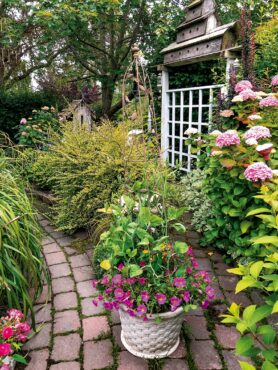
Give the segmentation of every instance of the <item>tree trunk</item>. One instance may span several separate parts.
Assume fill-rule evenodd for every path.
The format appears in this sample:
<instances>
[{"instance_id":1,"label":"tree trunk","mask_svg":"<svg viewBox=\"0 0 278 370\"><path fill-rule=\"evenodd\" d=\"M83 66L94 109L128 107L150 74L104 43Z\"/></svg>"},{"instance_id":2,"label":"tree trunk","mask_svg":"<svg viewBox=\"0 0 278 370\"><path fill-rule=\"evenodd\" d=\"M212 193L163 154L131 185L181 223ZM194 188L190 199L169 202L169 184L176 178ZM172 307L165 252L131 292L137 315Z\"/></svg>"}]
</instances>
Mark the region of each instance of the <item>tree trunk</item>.
<instances>
[{"instance_id":1,"label":"tree trunk","mask_svg":"<svg viewBox=\"0 0 278 370\"><path fill-rule=\"evenodd\" d=\"M110 117L113 98L115 86L115 82L111 80L107 79L107 80L102 81L102 113L103 117L111 118Z\"/></svg>"}]
</instances>

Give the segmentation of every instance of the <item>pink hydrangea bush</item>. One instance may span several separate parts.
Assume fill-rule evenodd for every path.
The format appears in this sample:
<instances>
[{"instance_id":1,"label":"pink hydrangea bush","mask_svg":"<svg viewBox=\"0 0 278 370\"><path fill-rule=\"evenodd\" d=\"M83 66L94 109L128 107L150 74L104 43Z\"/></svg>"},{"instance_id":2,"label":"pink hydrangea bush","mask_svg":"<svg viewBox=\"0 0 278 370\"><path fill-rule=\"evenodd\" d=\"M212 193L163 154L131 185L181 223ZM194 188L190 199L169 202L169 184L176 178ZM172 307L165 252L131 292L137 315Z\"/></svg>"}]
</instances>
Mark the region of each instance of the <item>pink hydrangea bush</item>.
<instances>
[{"instance_id":1,"label":"pink hydrangea bush","mask_svg":"<svg viewBox=\"0 0 278 370\"><path fill-rule=\"evenodd\" d=\"M261 126L254 126L245 132L244 137L246 140L249 139L253 139L257 140L270 138L272 136L270 131L267 127Z\"/></svg>"},{"instance_id":2,"label":"pink hydrangea bush","mask_svg":"<svg viewBox=\"0 0 278 370\"><path fill-rule=\"evenodd\" d=\"M240 143L240 139L237 132L233 130L229 130L227 131L222 133L217 136L216 141L216 146L221 148L226 147L233 145L239 145Z\"/></svg>"},{"instance_id":3,"label":"pink hydrangea bush","mask_svg":"<svg viewBox=\"0 0 278 370\"><path fill-rule=\"evenodd\" d=\"M278 100L275 96L271 95L261 100L259 104L260 108L274 107L278 107Z\"/></svg>"},{"instance_id":4,"label":"pink hydrangea bush","mask_svg":"<svg viewBox=\"0 0 278 370\"><path fill-rule=\"evenodd\" d=\"M270 179L273 177L273 173L271 169L265 163L261 162L256 162L247 167L247 168L244 173L245 178L249 181L254 182L265 181Z\"/></svg>"},{"instance_id":5,"label":"pink hydrangea bush","mask_svg":"<svg viewBox=\"0 0 278 370\"><path fill-rule=\"evenodd\" d=\"M13 357L13 354L19 350L23 343L27 342L27 335L30 330L30 327L27 322L23 321L23 313L16 309L11 309L7 312L7 316L0 317L0 370L8 370L9 368L6 362L7 357ZM21 358L21 362L25 362L24 358L18 355L17 354L17 359Z\"/></svg>"},{"instance_id":6,"label":"pink hydrangea bush","mask_svg":"<svg viewBox=\"0 0 278 370\"><path fill-rule=\"evenodd\" d=\"M250 81L246 80L243 80L239 82L235 85L235 92L240 93L245 90L248 89L250 89L250 91L253 87Z\"/></svg>"},{"instance_id":7,"label":"pink hydrangea bush","mask_svg":"<svg viewBox=\"0 0 278 370\"><path fill-rule=\"evenodd\" d=\"M271 85L273 86L277 86L278 84L278 75L276 75L272 78Z\"/></svg>"},{"instance_id":8,"label":"pink hydrangea bush","mask_svg":"<svg viewBox=\"0 0 278 370\"><path fill-rule=\"evenodd\" d=\"M209 304L214 298L214 292L212 287L210 286L211 280L207 272L202 270L198 271L198 264L193 255L193 251L191 247L186 247L186 251L182 253L178 253L174 244L169 243L161 246L162 266L159 276L155 276L152 271L151 263L158 263L155 259L160 260L160 254L158 250L151 252L145 254L145 258L139 262L142 273L140 276L135 276L131 277L127 275L124 263L120 263L116 269L105 275L99 281L93 281L93 286L99 290L100 294L93 300L93 304L97 307L100 303L107 310L119 309L123 305L131 317L137 316L147 321L148 314L160 313L171 311L175 311L181 306L186 310L200 306L205 309L208 308Z\"/></svg>"}]
</instances>

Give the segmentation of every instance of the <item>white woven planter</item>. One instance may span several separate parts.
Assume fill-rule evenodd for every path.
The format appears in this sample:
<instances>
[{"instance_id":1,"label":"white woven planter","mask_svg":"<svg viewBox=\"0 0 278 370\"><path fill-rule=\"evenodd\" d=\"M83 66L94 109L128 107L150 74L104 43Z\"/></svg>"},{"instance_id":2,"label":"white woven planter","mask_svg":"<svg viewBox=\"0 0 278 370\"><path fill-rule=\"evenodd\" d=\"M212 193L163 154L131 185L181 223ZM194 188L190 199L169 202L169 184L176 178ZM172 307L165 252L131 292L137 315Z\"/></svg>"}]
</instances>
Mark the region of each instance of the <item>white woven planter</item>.
<instances>
[{"instance_id":1,"label":"white woven planter","mask_svg":"<svg viewBox=\"0 0 278 370\"><path fill-rule=\"evenodd\" d=\"M121 332L121 339L124 346L129 352L136 356L148 359L161 358L167 357L175 351L179 345L181 328L184 317L184 312L182 308L177 309L175 312L169 312L161 314L152 315L148 315L148 320L146 321L137 317L131 317L126 311L124 306L119 311L121 322L122 331ZM160 317L162 322L158 323L155 322L155 317Z\"/></svg>"},{"instance_id":2,"label":"white woven planter","mask_svg":"<svg viewBox=\"0 0 278 370\"><path fill-rule=\"evenodd\" d=\"M6 364L9 365L9 370L14 370L15 368L16 363L14 359L8 356L7 355L3 361L5 365Z\"/></svg>"}]
</instances>

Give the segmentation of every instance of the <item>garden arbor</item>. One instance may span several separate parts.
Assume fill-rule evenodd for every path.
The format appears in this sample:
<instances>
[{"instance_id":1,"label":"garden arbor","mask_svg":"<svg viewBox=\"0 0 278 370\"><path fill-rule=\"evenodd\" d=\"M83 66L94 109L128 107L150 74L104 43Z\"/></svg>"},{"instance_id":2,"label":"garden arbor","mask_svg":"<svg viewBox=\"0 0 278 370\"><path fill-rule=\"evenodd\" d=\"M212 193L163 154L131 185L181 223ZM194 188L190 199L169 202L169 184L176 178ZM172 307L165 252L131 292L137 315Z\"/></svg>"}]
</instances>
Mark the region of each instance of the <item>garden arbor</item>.
<instances>
[{"instance_id":1,"label":"garden arbor","mask_svg":"<svg viewBox=\"0 0 278 370\"><path fill-rule=\"evenodd\" d=\"M178 161L181 165L182 170L189 172L194 166L197 156L191 153L191 147L185 144L186 137L183 132L188 129L193 128L203 133L207 132L212 121L213 109L215 98L218 91L225 85L210 85L206 86L177 89L170 89L169 84L169 74L173 71L177 71L182 67L191 64L223 57L226 59L226 79L229 80L229 73L231 65L235 64L236 60L240 55L241 48L237 43L239 36L239 26L238 22L221 25L216 12L215 2L212 0L195 0L188 6L185 21L177 27L177 32L176 41L171 44L162 50L164 57L164 64L158 67L162 74L161 78L162 92L162 137L161 142L163 157L173 167Z\"/></svg>"}]
</instances>

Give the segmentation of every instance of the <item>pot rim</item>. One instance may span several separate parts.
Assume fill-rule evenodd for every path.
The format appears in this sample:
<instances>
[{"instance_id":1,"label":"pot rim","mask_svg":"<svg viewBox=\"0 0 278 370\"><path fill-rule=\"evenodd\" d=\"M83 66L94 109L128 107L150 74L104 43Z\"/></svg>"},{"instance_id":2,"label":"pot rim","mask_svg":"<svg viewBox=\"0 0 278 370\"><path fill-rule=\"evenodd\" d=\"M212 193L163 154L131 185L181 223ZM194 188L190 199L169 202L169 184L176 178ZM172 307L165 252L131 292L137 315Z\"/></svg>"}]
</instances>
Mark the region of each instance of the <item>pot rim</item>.
<instances>
[{"instance_id":1,"label":"pot rim","mask_svg":"<svg viewBox=\"0 0 278 370\"><path fill-rule=\"evenodd\" d=\"M149 319L147 320L154 320L157 318L172 318L181 315L182 313L186 314L185 313L182 307L179 307L178 309L172 312L173 311L164 312L166 313L152 314L148 314L145 316ZM121 310L127 313L128 309L126 306L122 305L120 305L120 310ZM140 318L135 316L135 318L141 319Z\"/></svg>"}]
</instances>

